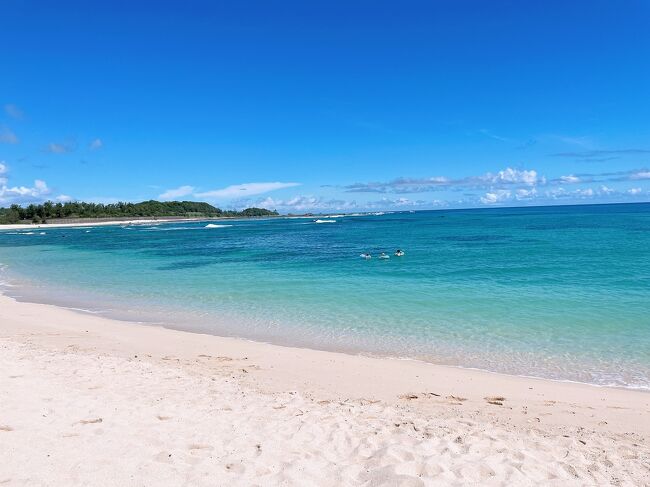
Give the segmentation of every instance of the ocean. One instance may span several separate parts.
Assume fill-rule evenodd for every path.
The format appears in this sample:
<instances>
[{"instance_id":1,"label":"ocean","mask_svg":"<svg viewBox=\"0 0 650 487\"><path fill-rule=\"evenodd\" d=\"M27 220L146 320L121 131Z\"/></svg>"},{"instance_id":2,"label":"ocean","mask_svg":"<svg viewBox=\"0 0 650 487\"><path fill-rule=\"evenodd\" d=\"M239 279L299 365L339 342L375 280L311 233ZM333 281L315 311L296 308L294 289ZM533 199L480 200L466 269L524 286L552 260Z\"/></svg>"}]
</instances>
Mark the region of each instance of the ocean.
<instances>
[{"instance_id":1,"label":"ocean","mask_svg":"<svg viewBox=\"0 0 650 487\"><path fill-rule=\"evenodd\" d=\"M80 228L47 228L24 230L0 230L1 291L26 301L45 302L129 320L187 330L318 349L404 358L511 374L650 390L650 204L604 205L402 212L305 218L187 222ZM395 249L403 249L405 256L394 257ZM361 253L371 253L372 259L360 258ZM377 258L384 251L390 259Z\"/></svg>"}]
</instances>

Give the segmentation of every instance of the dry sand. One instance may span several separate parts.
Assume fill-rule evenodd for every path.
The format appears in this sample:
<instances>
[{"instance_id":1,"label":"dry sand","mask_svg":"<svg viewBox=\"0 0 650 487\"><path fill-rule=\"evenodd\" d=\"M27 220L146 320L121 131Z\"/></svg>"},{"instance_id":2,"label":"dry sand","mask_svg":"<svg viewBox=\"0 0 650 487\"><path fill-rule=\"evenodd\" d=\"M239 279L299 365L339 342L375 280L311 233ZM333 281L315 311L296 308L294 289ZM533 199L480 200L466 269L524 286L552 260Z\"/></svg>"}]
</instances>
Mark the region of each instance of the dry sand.
<instances>
[{"instance_id":1,"label":"dry sand","mask_svg":"<svg viewBox=\"0 0 650 487\"><path fill-rule=\"evenodd\" d=\"M270 345L120 322L46 305L22 303L0 295L0 485L135 485L139 486L182 485L371 485L650 485L650 393L514 377L408 361L372 358Z\"/></svg>"},{"instance_id":2,"label":"dry sand","mask_svg":"<svg viewBox=\"0 0 650 487\"><path fill-rule=\"evenodd\" d=\"M80 219L83 221L71 223L47 223L36 224L32 223L8 224L4 224L0 225L0 231L5 230L26 230L56 228L94 227L107 226L134 225L157 224L176 222L199 221L203 221L203 219L191 218L160 217L156 219L140 219L124 220ZM204 219L209 221L209 218Z\"/></svg>"}]
</instances>

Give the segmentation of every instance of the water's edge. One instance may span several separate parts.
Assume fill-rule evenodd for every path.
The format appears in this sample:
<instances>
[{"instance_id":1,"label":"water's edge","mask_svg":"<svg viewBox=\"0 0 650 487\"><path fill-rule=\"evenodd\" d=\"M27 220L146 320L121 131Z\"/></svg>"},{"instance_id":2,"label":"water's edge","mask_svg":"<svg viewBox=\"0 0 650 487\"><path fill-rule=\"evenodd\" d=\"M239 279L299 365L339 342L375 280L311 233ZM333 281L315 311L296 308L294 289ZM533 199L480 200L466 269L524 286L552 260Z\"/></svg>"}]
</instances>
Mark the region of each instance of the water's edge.
<instances>
[{"instance_id":1,"label":"water's edge","mask_svg":"<svg viewBox=\"0 0 650 487\"><path fill-rule=\"evenodd\" d=\"M198 330L187 327L176 326L172 323L161 321L138 320L128 319L114 315L110 310L102 309L93 310L63 305L53 300L34 299L17 293L12 293L11 289L17 289L9 281L0 282L0 295L8 297L21 303L51 306L69 311L75 314L97 316L113 321L138 326L155 326L171 330L202 335L207 335L262 344L274 347L293 348L373 358L383 360L391 360L408 361L430 365L437 367L446 367L463 370L476 371L487 374L505 377L513 377L538 381L547 381L557 383L574 384L591 387L615 389L646 393L650 393L650 387L632 386L634 385L623 386L615 384L603 384L584 382L567 379L560 379L524 374L510 374L482 368L442 363L413 357L373 353L368 351L358 350L357 351L325 347L315 348L292 343L258 340L236 335L225 335L211 333L209 329Z\"/></svg>"}]
</instances>

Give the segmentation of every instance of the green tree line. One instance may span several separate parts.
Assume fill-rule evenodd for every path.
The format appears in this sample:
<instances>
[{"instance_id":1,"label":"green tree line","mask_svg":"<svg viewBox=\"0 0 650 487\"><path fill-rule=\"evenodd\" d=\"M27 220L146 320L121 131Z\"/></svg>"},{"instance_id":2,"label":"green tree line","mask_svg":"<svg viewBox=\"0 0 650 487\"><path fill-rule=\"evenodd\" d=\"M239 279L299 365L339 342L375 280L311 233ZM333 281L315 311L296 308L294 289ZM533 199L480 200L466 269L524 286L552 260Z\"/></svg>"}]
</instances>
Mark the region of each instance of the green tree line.
<instances>
[{"instance_id":1,"label":"green tree line","mask_svg":"<svg viewBox=\"0 0 650 487\"><path fill-rule=\"evenodd\" d=\"M138 203L130 203L122 202L109 204L78 202L55 203L50 201L40 204L33 204L23 207L15 204L7 208L0 208L0 224L19 223L25 221L36 223L46 223L49 219L74 218L116 218L159 217L243 217L276 216L278 212L260 208L248 208L242 211L222 210L204 202L177 201L162 202L152 200Z\"/></svg>"}]
</instances>

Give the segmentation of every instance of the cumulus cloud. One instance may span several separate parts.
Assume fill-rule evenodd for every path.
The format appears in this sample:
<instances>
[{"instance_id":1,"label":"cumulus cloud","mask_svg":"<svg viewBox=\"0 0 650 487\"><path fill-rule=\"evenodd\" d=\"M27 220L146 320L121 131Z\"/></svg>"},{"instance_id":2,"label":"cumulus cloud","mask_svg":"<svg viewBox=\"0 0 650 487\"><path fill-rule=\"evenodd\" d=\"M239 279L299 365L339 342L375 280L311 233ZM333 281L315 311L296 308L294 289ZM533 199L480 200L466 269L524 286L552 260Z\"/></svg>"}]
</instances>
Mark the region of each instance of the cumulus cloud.
<instances>
[{"instance_id":1,"label":"cumulus cloud","mask_svg":"<svg viewBox=\"0 0 650 487\"><path fill-rule=\"evenodd\" d=\"M536 188L527 189L521 188L522 189L517 189L514 194L515 198L518 200L526 200L535 198L538 196L538 192Z\"/></svg>"},{"instance_id":2,"label":"cumulus cloud","mask_svg":"<svg viewBox=\"0 0 650 487\"><path fill-rule=\"evenodd\" d=\"M513 193L509 190L499 189L494 191L485 193L485 195L480 198L481 203L488 205L491 205L501 203L510 199Z\"/></svg>"},{"instance_id":3,"label":"cumulus cloud","mask_svg":"<svg viewBox=\"0 0 650 487\"><path fill-rule=\"evenodd\" d=\"M50 190L45 182L38 179L34 181L34 185L30 187L22 186L16 186L10 187L6 178L4 178L4 182L0 182L0 204L4 205L17 203L20 204L41 201L50 194Z\"/></svg>"},{"instance_id":4,"label":"cumulus cloud","mask_svg":"<svg viewBox=\"0 0 650 487\"><path fill-rule=\"evenodd\" d=\"M10 144L15 144L19 143L19 140L15 133L5 126L0 126L0 142Z\"/></svg>"},{"instance_id":5,"label":"cumulus cloud","mask_svg":"<svg viewBox=\"0 0 650 487\"><path fill-rule=\"evenodd\" d=\"M99 138L97 138L92 141L91 142L89 145L90 150L97 150L103 147L103 141Z\"/></svg>"},{"instance_id":6,"label":"cumulus cloud","mask_svg":"<svg viewBox=\"0 0 650 487\"><path fill-rule=\"evenodd\" d=\"M642 193L642 189L637 187L638 188L631 188L626 191L628 194L633 195L638 195Z\"/></svg>"},{"instance_id":7,"label":"cumulus cloud","mask_svg":"<svg viewBox=\"0 0 650 487\"><path fill-rule=\"evenodd\" d=\"M200 198L217 199L224 199L243 198L260 194L262 194L281 189L299 186L301 183L287 182L255 182L228 186L225 188L198 193L195 195Z\"/></svg>"},{"instance_id":8,"label":"cumulus cloud","mask_svg":"<svg viewBox=\"0 0 650 487\"><path fill-rule=\"evenodd\" d=\"M0 160L0 206L5 206L13 204L24 204L41 202L48 198L51 194L51 190L45 181L38 179L35 180L32 186L9 186L9 169L5 162Z\"/></svg>"},{"instance_id":9,"label":"cumulus cloud","mask_svg":"<svg viewBox=\"0 0 650 487\"><path fill-rule=\"evenodd\" d=\"M519 170L511 168L507 168L504 170L500 171L494 175L489 173L478 179L483 179L493 184L523 184L531 186L538 184L545 184L545 178L538 175L537 171L533 170Z\"/></svg>"},{"instance_id":10,"label":"cumulus cloud","mask_svg":"<svg viewBox=\"0 0 650 487\"><path fill-rule=\"evenodd\" d=\"M187 196L193 193L195 189L193 186L185 185L174 189L170 189L159 195L159 198L165 200L169 200Z\"/></svg>"}]
</instances>

